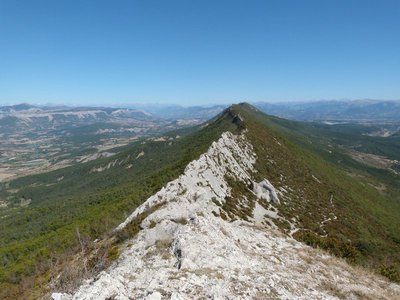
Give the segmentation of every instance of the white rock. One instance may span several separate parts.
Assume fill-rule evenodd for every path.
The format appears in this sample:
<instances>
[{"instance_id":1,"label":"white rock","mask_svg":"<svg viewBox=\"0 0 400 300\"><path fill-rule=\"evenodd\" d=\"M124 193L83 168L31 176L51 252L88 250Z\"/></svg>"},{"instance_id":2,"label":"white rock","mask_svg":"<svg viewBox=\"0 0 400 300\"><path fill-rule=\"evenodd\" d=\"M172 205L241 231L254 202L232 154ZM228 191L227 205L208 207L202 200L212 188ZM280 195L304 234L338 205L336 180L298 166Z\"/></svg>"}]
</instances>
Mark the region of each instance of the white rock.
<instances>
[{"instance_id":1,"label":"white rock","mask_svg":"<svg viewBox=\"0 0 400 300\"><path fill-rule=\"evenodd\" d=\"M146 300L160 300L162 299L162 295L158 292L155 292L151 294L146 297Z\"/></svg>"},{"instance_id":2,"label":"white rock","mask_svg":"<svg viewBox=\"0 0 400 300\"><path fill-rule=\"evenodd\" d=\"M72 296L65 293L52 293L51 297L52 299L53 300L68 300L72 299Z\"/></svg>"},{"instance_id":3,"label":"white rock","mask_svg":"<svg viewBox=\"0 0 400 300\"><path fill-rule=\"evenodd\" d=\"M257 183L253 182L253 192L260 198L262 198L268 201L271 201L278 204L280 203L277 193L273 185L266 179L265 179L259 183Z\"/></svg>"}]
</instances>

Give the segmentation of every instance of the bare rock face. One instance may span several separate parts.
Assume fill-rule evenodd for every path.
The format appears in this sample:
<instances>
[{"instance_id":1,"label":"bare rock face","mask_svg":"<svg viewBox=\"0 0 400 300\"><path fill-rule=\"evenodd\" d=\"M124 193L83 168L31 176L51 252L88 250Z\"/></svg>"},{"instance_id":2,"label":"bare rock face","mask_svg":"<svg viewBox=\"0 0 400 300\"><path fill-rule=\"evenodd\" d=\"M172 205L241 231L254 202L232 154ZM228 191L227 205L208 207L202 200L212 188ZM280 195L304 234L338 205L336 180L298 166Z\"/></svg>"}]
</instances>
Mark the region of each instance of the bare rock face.
<instances>
[{"instance_id":1,"label":"bare rock face","mask_svg":"<svg viewBox=\"0 0 400 300\"><path fill-rule=\"evenodd\" d=\"M268 201L268 202L272 201L273 203L278 204L280 203L277 193L273 185L266 179L264 179L264 180L257 184L258 183L253 184L253 192L260 198L262 198Z\"/></svg>"},{"instance_id":2,"label":"bare rock face","mask_svg":"<svg viewBox=\"0 0 400 300\"><path fill-rule=\"evenodd\" d=\"M277 214L264 208L266 202L279 203L278 194L272 184L266 179L256 184L252 177L256 156L251 145L244 134L236 136L228 132L212 144L207 152L188 165L183 175L168 184L144 203L115 230L121 230L139 215L158 204L158 208L142 221L142 229L136 237L126 243L119 258L111 267L81 285L73 295L54 293L52 299L202 299L206 298L219 299L357 299L361 298L380 299L400 299L400 287L362 269L350 266L342 260L335 258L320 250L311 248L282 233L272 223ZM232 191L226 180L228 176L253 187L249 191L257 199L253 209L253 217L246 220L224 220L221 216L221 207L229 196L246 198L242 195L232 195Z\"/></svg>"}]
</instances>

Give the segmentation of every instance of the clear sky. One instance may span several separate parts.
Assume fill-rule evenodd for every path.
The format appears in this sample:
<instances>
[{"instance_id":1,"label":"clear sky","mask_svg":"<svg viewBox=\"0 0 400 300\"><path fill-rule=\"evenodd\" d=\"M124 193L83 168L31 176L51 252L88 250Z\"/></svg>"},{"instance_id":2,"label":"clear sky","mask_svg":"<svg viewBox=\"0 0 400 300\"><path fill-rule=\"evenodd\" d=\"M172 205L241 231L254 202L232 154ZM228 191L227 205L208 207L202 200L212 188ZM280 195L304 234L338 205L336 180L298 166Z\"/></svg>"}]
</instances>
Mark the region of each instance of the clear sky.
<instances>
[{"instance_id":1,"label":"clear sky","mask_svg":"<svg viewBox=\"0 0 400 300\"><path fill-rule=\"evenodd\" d=\"M400 99L400 0L343 0L277 0L273 1L199 0L142 0L138 1L62 0L0 0L0 104L19 103L110 104L144 102L191 104L228 103L240 101L288 101L349 98Z\"/></svg>"}]
</instances>

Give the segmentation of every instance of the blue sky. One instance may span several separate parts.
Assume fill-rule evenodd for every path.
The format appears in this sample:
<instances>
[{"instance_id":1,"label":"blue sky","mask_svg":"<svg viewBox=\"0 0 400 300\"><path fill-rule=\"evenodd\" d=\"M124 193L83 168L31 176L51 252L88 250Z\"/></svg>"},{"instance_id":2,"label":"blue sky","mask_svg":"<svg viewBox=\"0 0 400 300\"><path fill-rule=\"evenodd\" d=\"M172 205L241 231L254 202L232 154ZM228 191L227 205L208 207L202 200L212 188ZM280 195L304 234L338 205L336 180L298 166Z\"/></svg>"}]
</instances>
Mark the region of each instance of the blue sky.
<instances>
[{"instance_id":1,"label":"blue sky","mask_svg":"<svg viewBox=\"0 0 400 300\"><path fill-rule=\"evenodd\" d=\"M224 0L202 1L147 0L135 1L66 0L32 1L0 0L0 105L22 102L39 103L94 104L98 105L141 102L191 104L228 103L242 101L295 101L349 98L400 99L400 1L378 0L343 1L323 0L309 1L305 0L247 1Z\"/></svg>"}]
</instances>

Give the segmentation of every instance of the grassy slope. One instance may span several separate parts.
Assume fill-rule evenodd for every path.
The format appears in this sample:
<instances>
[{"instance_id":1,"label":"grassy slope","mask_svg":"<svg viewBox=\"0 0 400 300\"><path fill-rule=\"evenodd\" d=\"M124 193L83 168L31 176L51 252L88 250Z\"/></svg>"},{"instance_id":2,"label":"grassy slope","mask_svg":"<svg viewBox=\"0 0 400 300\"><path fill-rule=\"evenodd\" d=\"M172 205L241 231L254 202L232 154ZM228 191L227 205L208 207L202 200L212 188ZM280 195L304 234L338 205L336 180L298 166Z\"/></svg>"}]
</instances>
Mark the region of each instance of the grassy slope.
<instances>
[{"instance_id":1,"label":"grassy slope","mask_svg":"<svg viewBox=\"0 0 400 300\"><path fill-rule=\"evenodd\" d=\"M237 105L232 109L242 115L258 157L257 168L260 172L256 174L259 178L266 177L276 186L288 186L295 189L278 209L288 218L299 216L301 230L296 234L297 238L315 246L320 246L340 256L347 257L350 261L372 267L395 280L399 280L400 242L400 204L398 178L379 177L379 172L364 168L354 162L352 167L346 167L326 155L327 151L321 151L324 144L317 142L328 131L308 132L304 129L305 124L268 116L247 105ZM370 183L378 184L378 179L383 180L389 188L384 192L375 189ZM321 228L320 223L329 217L333 219L334 214L338 219L329 221ZM313 175L319 179L321 183L314 179ZM354 173L363 175L354 177ZM284 228L288 224L281 224ZM369 177L364 176L367 172Z\"/></svg>"},{"instance_id":2,"label":"grassy slope","mask_svg":"<svg viewBox=\"0 0 400 300\"><path fill-rule=\"evenodd\" d=\"M0 298L18 298L41 289L42 284L46 284L50 278L49 270L59 258L66 259L79 251L76 228L78 228L83 240L91 240L100 237L118 224L132 211L148 197L153 194L165 184L180 175L188 163L203 153L222 132L228 130L234 131L238 129L227 117L218 117L208 127L171 132L170 136L182 135L184 137L165 142L137 142L126 151L116 156L47 173L17 179L9 184L8 189L20 189L14 196L16 202L22 197L33 200L27 208L11 208L0 213ZM103 166L118 159L116 166L102 172L90 172L94 167ZM137 159L137 155L143 151L144 155ZM5 196L5 185L1 193ZM56 182L63 175L63 180ZM127 168L131 163L133 168Z\"/></svg>"}]
</instances>

